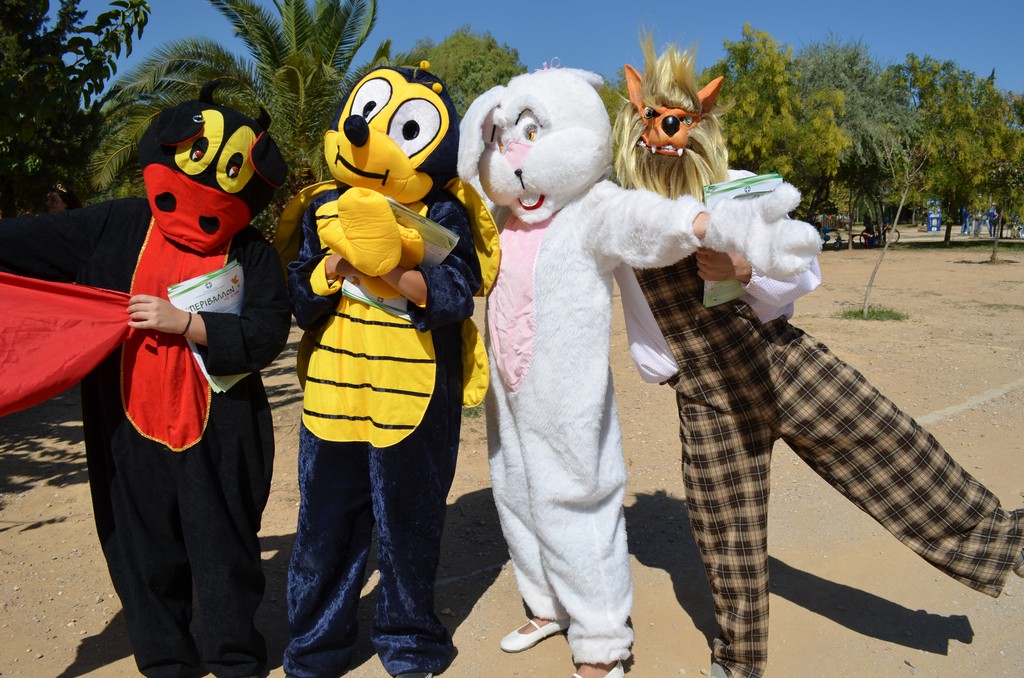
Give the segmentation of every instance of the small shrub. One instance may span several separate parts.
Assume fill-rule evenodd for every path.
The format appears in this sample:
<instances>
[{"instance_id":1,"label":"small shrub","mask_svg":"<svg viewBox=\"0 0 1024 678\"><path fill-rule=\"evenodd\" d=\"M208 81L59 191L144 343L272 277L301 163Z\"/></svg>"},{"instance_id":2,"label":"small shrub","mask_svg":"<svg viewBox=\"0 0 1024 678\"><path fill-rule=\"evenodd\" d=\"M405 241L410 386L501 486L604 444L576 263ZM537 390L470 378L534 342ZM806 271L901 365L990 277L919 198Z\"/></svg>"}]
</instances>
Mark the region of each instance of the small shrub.
<instances>
[{"instance_id":1,"label":"small shrub","mask_svg":"<svg viewBox=\"0 0 1024 678\"><path fill-rule=\"evenodd\" d=\"M844 319L861 320L892 320L901 321L909 318L909 314L886 307L869 306L866 318L861 308L850 308L842 311L838 314L840 318Z\"/></svg>"}]
</instances>

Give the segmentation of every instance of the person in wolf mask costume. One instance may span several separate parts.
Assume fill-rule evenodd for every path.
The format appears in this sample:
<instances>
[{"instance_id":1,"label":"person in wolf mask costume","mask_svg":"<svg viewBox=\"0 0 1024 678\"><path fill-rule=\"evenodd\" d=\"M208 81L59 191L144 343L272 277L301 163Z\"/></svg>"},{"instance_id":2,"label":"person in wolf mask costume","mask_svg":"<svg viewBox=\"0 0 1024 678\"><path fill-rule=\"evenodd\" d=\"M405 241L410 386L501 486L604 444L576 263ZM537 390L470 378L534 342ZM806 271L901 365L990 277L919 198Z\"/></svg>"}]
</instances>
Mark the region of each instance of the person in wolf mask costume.
<instances>
[{"instance_id":1,"label":"person in wolf mask costume","mask_svg":"<svg viewBox=\"0 0 1024 678\"><path fill-rule=\"evenodd\" d=\"M721 635L714 641L711 677L752 678L763 674L767 658L768 594L767 516L771 451L776 440L782 439L819 475L932 565L975 590L998 597L1011 570L1023 575L1024 509L1005 511L997 498L964 470L931 435L825 347L789 323L795 299L818 285L817 268L785 282L767 280L741 258L701 251L672 266L654 270L620 271L619 281L632 352L645 381L671 384L677 396L687 510L713 594ZM715 109L721 78L698 90L692 53L670 46L658 57L649 36L642 45L646 61L643 74L626 65L630 98L616 118L616 174L624 188L643 188L674 198L683 195L703 196L703 186L728 180L727 151ZM705 279L748 278L744 297L709 308L702 303ZM821 417L821 410L851 415Z\"/></svg>"}]
</instances>

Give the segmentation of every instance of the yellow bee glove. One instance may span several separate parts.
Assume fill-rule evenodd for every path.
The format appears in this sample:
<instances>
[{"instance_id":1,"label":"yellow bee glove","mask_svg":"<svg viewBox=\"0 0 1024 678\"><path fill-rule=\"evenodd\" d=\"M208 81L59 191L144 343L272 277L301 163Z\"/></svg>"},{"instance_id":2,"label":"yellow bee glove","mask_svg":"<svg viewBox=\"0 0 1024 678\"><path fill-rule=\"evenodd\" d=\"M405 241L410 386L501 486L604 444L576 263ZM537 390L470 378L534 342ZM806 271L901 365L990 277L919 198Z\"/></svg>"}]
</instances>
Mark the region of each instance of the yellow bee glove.
<instances>
[{"instance_id":1,"label":"yellow bee glove","mask_svg":"<svg viewBox=\"0 0 1024 678\"><path fill-rule=\"evenodd\" d=\"M397 222L385 196L370 189L352 187L345 191L336 202L323 204L318 210L318 232L325 245L368 276L379 276L392 270L398 263L402 254L402 239Z\"/></svg>"},{"instance_id":2,"label":"yellow bee glove","mask_svg":"<svg viewBox=\"0 0 1024 678\"><path fill-rule=\"evenodd\" d=\"M401 241L401 254L399 265L410 270L423 262L424 244L421 234L414 229L399 225L398 227ZM362 283L372 293L383 298L390 298L400 294L393 287L383 280L375 278L363 278Z\"/></svg>"},{"instance_id":3,"label":"yellow bee glove","mask_svg":"<svg viewBox=\"0 0 1024 678\"><path fill-rule=\"evenodd\" d=\"M402 252L399 264L407 268L413 268L423 262L424 252L424 242L422 237L419 232L414 229L399 225L399 232L402 243Z\"/></svg>"}]
</instances>

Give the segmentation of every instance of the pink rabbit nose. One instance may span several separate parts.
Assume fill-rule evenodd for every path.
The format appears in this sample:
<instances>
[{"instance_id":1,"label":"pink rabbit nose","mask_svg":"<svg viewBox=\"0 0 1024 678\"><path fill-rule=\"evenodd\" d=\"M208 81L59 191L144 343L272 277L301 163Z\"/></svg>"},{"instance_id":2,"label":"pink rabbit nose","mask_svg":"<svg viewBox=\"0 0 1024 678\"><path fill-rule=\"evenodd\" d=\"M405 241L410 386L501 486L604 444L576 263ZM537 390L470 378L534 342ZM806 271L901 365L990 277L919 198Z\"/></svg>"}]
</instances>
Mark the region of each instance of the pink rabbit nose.
<instances>
[{"instance_id":1,"label":"pink rabbit nose","mask_svg":"<svg viewBox=\"0 0 1024 678\"><path fill-rule=\"evenodd\" d=\"M523 143L518 141L510 141L505 148L503 155L510 166L515 169L520 169L526 157L532 149L532 145Z\"/></svg>"}]
</instances>

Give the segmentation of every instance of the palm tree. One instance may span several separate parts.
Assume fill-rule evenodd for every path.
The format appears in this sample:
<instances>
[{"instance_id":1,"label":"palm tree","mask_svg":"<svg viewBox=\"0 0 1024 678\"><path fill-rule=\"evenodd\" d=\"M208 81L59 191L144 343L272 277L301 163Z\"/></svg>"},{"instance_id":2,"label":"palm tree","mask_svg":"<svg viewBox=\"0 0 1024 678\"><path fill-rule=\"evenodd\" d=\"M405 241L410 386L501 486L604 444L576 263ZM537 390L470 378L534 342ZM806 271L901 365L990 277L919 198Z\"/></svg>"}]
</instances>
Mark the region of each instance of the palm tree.
<instances>
[{"instance_id":1,"label":"palm tree","mask_svg":"<svg viewBox=\"0 0 1024 678\"><path fill-rule=\"evenodd\" d=\"M367 40L377 18L377 0L314 0L312 8L307 0L273 0L273 11L254 0L207 0L233 25L234 33L246 45L247 56L235 55L215 41L200 37L167 43L115 82L104 104L107 130L90 164L91 181L99 189L107 189L135 165L137 144L152 118L161 110L196 96L204 83L218 79L224 82L217 90L217 102L233 106L255 118L262 106L272 117L271 131L291 169L287 183L279 192L280 199L267 211L273 216L279 212L283 202L299 188L329 177L322 149L323 135L342 95L371 67L391 61L390 41L381 42L369 64L353 68L354 57ZM408 63L410 55L396 55L395 62Z\"/></svg>"}]
</instances>

